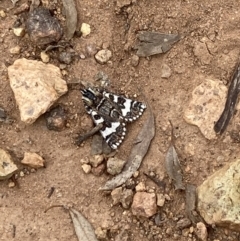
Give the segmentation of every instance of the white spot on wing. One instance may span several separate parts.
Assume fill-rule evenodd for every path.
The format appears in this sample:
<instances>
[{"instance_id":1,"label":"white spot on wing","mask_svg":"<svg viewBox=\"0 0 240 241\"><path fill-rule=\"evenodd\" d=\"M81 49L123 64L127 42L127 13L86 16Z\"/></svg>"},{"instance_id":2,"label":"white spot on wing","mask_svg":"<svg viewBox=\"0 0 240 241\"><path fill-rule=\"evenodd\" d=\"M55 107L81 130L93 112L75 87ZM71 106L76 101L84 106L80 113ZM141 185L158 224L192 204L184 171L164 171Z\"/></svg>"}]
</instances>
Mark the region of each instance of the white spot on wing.
<instances>
[{"instance_id":1,"label":"white spot on wing","mask_svg":"<svg viewBox=\"0 0 240 241\"><path fill-rule=\"evenodd\" d=\"M99 119L95 119L94 116L99 114L95 111L92 111L91 114L93 120L96 125L97 125L104 122L104 119L102 117Z\"/></svg>"},{"instance_id":2,"label":"white spot on wing","mask_svg":"<svg viewBox=\"0 0 240 241\"><path fill-rule=\"evenodd\" d=\"M124 109L121 109L123 117L124 116L126 116L129 111L130 113L132 100L130 99L125 99L124 105Z\"/></svg>"},{"instance_id":3,"label":"white spot on wing","mask_svg":"<svg viewBox=\"0 0 240 241\"><path fill-rule=\"evenodd\" d=\"M103 137L105 138L109 135L115 132L116 132L117 127L121 126L120 125L120 122L112 122L111 125L111 127L104 128L106 129L102 131L100 131Z\"/></svg>"}]
</instances>

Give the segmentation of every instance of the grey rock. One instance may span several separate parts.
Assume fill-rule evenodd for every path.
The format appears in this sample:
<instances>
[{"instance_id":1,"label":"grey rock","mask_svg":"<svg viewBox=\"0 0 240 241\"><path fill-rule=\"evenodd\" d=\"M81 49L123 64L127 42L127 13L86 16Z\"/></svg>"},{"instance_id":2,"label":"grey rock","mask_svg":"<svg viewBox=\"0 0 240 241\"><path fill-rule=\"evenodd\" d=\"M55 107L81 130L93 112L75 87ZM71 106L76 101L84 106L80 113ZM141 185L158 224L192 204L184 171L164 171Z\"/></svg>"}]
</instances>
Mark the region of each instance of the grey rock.
<instances>
[{"instance_id":1,"label":"grey rock","mask_svg":"<svg viewBox=\"0 0 240 241\"><path fill-rule=\"evenodd\" d=\"M225 104L227 92L227 87L223 83L218 80L204 79L202 83L193 90L192 94L192 98L189 103L188 107L184 110L184 118L187 123L192 124L198 126L203 135L208 139L212 139L216 138L216 134L214 130L214 125L223 111Z\"/></svg>"},{"instance_id":2,"label":"grey rock","mask_svg":"<svg viewBox=\"0 0 240 241\"><path fill-rule=\"evenodd\" d=\"M239 231L240 229L239 203L240 197L240 185L239 187L240 179L240 158L234 162L228 164L221 169L216 172L205 180L197 189L198 200L197 207L200 214L204 219L207 224L213 225L213 224L235 230Z\"/></svg>"},{"instance_id":3,"label":"grey rock","mask_svg":"<svg viewBox=\"0 0 240 241\"><path fill-rule=\"evenodd\" d=\"M182 218L184 219L180 219L177 223L176 228L181 229L189 228L190 227L192 222L191 221L191 220L187 218Z\"/></svg>"},{"instance_id":4,"label":"grey rock","mask_svg":"<svg viewBox=\"0 0 240 241\"><path fill-rule=\"evenodd\" d=\"M111 51L107 49L103 49L103 50L98 51L95 56L96 61L101 64L105 64L106 63L110 60L112 56L112 52Z\"/></svg>"},{"instance_id":5,"label":"grey rock","mask_svg":"<svg viewBox=\"0 0 240 241\"><path fill-rule=\"evenodd\" d=\"M155 193L139 192L137 192L134 196L132 206L131 205L133 215L145 217L150 217L156 214L157 210L156 197Z\"/></svg>"},{"instance_id":6,"label":"grey rock","mask_svg":"<svg viewBox=\"0 0 240 241\"><path fill-rule=\"evenodd\" d=\"M21 120L28 124L32 124L41 114L45 113L56 100L61 96L67 92L67 86L66 82L62 78L61 73L59 68L53 65L49 64L45 64L40 61L32 60L28 60L24 58L15 61L14 64L8 67L8 74L10 82L11 87L14 93L16 101L20 111Z\"/></svg>"},{"instance_id":7,"label":"grey rock","mask_svg":"<svg viewBox=\"0 0 240 241\"><path fill-rule=\"evenodd\" d=\"M0 180L2 180L10 178L18 168L17 167L12 160L12 159L9 153L8 153L4 150L0 148Z\"/></svg>"},{"instance_id":8,"label":"grey rock","mask_svg":"<svg viewBox=\"0 0 240 241\"><path fill-rule=\"evenodd\" d=\"M116 175L120 173L122 170L126 162L125 160L120 159L116 157L111 157L113 158L109 158L107 162L107 172L112 175Z\"/></svg>"}]
</instances>

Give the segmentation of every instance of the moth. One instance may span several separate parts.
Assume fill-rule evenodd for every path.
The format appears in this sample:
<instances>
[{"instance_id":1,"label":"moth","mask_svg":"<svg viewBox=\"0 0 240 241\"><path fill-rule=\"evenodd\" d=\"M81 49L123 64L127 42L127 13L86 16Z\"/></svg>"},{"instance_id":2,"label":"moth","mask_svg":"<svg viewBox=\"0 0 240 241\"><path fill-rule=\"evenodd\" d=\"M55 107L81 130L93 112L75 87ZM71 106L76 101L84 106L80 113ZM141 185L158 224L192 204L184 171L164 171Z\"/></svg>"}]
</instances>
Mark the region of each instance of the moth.
<instances>
[{"instance_id":1,"label":"moth","mask_svg":"<svg viewBox=\"0 0 240 241\"><path fill-rule=\"evenodd\" d=\"M126 134L126 122L132 122L139 118L143 113L147 106L142 102L137 101L118 95L114 94L103 89L93 88L86 88L81 90L83 103L88 114L92 117L93 121L96 126L102 123L102 127L100 130L101 135L109 146L113 149L117 149L124 139Z\"/></svg>"}]
</instances>

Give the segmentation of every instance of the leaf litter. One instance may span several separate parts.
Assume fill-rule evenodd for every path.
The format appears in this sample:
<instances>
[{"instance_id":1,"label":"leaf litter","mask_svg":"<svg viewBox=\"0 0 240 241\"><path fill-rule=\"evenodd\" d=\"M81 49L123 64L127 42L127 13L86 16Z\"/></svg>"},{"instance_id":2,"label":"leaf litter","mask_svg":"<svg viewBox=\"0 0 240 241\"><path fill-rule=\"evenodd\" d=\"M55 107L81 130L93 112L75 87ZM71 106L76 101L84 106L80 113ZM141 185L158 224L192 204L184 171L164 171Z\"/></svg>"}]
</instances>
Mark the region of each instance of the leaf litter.
<instances>
[{"instance_id":1,"label":"leaf litter","mask_svg":"<svg viewBox=\"0 0 240 241\"><path fill-rule=\"evenodd\" d=\"M70 216L73 222L74 229L76 234L79 241L98 241L98 240L95 234L94 230L92 226L89 222L80 212L73 208L68 207L64 205L54 205L45 210L45 213L52 208L57 207L61 207L69 211Z\"/></svg>"},{"instance_id":2,"label":"leaf litter","mask_svg":"<svg viewBox=\"0 0 240 241\"><path fill-rule=\"evenodd\" d=\"M126 165L125 165L123 170L121 173L105 183L106 184L99 189L100 190L105 191L114 189L115 188L122 185L123 184L138 170L146 154L149 149L150 144L155 134L155 122L153 113L149 105L148 104L149 115L141 130L139 132L134 142L134 146L132 148L128 159Z\"/></svg>"},{"instance_id":3,"label":"leaf litter","mask_svg":"<svg viewBox=\"0 0 240 241\"><path fill-rule=\"evenodd\" d=\"M175 190L185 190L185 187L182 181L183 177L182 175L181 168L179 160L178 155L174 146L173 126L170 120L171 128L172 126L171 137L171 144L167 152L165 159L165 167L168 175L173 181L174 187L175 185Z\"/></svg>"}]
</instances>

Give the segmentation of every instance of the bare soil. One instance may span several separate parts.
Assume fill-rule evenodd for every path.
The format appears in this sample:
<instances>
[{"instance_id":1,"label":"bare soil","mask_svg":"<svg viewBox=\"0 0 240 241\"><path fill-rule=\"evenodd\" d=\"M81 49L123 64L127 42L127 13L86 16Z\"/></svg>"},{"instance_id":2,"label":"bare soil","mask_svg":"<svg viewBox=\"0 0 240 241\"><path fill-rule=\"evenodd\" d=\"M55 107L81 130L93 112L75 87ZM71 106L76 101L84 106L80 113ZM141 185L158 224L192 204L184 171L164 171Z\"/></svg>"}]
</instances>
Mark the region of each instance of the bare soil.
<instances>
[{"instance_id":1,"label":"bare soil","mask_svg":"<svg viewBox=\"0 0 240 241\"><path fill-rule=\"evenodd\" d=\"M156 121L156 135L139 171L139 176L134 180L137 182L144 181L149 188L155 188L156 193L162 193L160 189L143 174L152 171L167 184L166 192L171 200L158 210L165 221L161 226L156 226L153 219L143 219L133 216L130 210L124 210L120 205L112 206L111 196L97 190L111 177L105 173L101 177L83 173L80 160L90 155L91 138L78 148L73 141L76 134L86 132L92 124L84 109L78 85L70 85L68 93L57 101L67 110L68 126L61 133L48 130L43 116L30 126L21 123L18 109L8 80L7 67L19 58L40 59L40 49L34 46L27 37L19 38L13 34L12 27L17 18L13 13L16 7L27 1L21 0L14 6L10 0L0 0L0 9L6 13L6 17L0 17L0 105L14 121L11 125L0 123L0 147L9 151L24 175L18 175L17 186L9 188L9 180L0 181L0 240L77 240L69 214L58 207L44 213L45 209L52 205L61 204L73 206L84 214L95 229L100 226L108 228L108 240L115 240L116 234L125 229L130 241L164 240L197 240L196 236L187 230L180 231L175 228L177 220L185 216L185 192L175 191L167 176L164 166L165 155L170 142L171 130L168 120L171 120L175 128L176 143L184 176L184 182L199 185L210 175L226 163L239 157L239 144L231 140L231 133L239 131L239 113L237 112L227 130L220 139L210 141L204 138L199 129L186 123L183 119L183 112L191 97L191 92L201 81L201 77L218 79L227 85L238 58L240 43L240 27L239 2L234 0L225 1L209 0L198 1L188 0L157 1L153 0L136 0L119 11L115 1L106 0L102 1L76 1L79 17L79 26L84 22L90 24L92 31L87 38L74 37L70 42L73 50L79 55L85 52L86 46L108 47L114 53L111 62L105 65L98 64L93 57L77 58L64 70L64 78L69 84L81 80L93 81L94 76L100 71L104 71L111 78L111 90L116 93L122 93L132 97L136 94L138 100L144 101L144 94L152 107ZM139 65L135 68L130 62L135 51L132 47L139 30L157 31L165 33L179 33L183 38L166 54L140 59ZM46 168L33 172L19 163L25 151L36 152L43 156L47 164ZM127 137L118 151L118 157L125 158L129 155L132 144L147 115L129 126ZM218 228L209 227L209 240L239 240L238 233ZM160 78L163 63L169 65L172 71L171 77L167 79ZM50 63L60 66L57 49L49 53L51 57ZM21 53L17 55L10 54L10 49L18 45L21 47ZM62 16L61 4L56 1L50 2L50 7L60 9L59 15ZM52 196L47 198L52 187L56 188Z\"/></svg>"}]
</instances>

